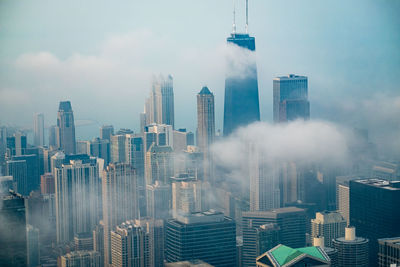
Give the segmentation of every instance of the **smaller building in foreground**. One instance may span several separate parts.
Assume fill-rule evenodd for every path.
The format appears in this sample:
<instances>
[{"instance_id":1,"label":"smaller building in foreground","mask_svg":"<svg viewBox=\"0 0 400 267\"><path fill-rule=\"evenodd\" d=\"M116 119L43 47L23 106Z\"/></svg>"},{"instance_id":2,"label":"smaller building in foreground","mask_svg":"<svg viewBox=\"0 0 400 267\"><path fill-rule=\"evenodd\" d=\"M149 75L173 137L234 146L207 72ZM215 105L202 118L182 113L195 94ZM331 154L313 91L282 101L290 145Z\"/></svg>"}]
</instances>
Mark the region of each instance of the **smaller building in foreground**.
<instances>
[{"instance_id":1,"label":"smaller building in foreground","mask_svg":"<svg viewBox=\"0 0 400 267\"><path fill-rule=\"evenodd\" d=\"M257 267L279 267L283 266L287 267L294 266L330 266L330 259L322 248L318 247L307 247L295 249L288 247L284 245L280 244L256 258Z\"/></svg>"}]
</instances>

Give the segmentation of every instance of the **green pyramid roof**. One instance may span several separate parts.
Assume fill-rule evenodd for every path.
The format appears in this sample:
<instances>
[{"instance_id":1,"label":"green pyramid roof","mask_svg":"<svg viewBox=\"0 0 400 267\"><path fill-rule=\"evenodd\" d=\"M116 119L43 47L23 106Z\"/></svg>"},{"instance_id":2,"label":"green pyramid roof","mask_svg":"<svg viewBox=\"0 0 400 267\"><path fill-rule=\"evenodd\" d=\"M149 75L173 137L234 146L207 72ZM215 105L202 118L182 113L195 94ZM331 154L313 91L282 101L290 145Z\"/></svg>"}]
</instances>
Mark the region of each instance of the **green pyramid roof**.
<instances>
[{"instance_id":1,"label":"green pyramid roof","mask_svg":"<svg viewBox=\"0 0 400 267\"><path fill-rule=\"evenodd\" d=\"M283 245L279 245L269 251L279 265L282 266L290 262L296 258L304 254L308 255L321 260L324 261L329 261L329 257L328 259L321 251L319 247L308 247L296 249L293 249L289 247Z\"/></svg>"}]
</instances>

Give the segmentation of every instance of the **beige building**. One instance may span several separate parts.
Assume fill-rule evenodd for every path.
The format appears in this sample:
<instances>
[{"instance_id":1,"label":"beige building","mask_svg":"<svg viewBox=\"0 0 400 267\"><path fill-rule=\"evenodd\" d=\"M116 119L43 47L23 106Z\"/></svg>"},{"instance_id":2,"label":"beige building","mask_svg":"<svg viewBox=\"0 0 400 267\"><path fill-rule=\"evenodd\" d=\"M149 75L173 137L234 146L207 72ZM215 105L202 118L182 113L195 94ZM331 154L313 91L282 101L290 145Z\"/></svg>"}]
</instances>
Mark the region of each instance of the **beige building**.
<instances>
[{"instance_id":1,"label":"beige building","mask_svg":"<svg viewBox=\"0 0 400 267\"><path fill-rule=\"evenodd\" d=\"M316 212L316 218L311 220L311 237L313 238L320 237L324 237L324 242L326 247L332 247L333 245L332 240L336 238L343 237L345 234L345 228L347 224L346 220L343 217L339 212L335 211L326 211L322 212Z\"/></svg>"}]
</instances>

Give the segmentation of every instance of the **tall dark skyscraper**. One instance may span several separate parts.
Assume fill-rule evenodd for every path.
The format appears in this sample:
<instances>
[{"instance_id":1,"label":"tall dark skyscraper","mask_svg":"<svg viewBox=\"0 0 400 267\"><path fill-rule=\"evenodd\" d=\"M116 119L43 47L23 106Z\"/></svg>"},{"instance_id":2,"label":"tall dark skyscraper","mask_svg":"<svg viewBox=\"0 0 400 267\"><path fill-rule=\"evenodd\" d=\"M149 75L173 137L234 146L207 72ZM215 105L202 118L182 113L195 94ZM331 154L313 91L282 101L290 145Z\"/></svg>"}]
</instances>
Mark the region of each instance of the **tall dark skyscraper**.
<instances>
[{"instance_id":1,"label":"tall dark skyscraper","mask_svg":"<svg viewBox=\"0 0 400 267\"><path fill-rule=\"evenodd\" d=\"M356 227L358 235L369 239L369 248L370 266L378 266L378 239L383 238L400 236L400 181L390 181L378 179L364 179L362 180L352 180L349 182L350 188L350 224Z\"/></svg>"},{"instance_id":2,"label":"tall dark skyscraper","mask_svg":"<svg viewBox=\"0 0 400 267\"><path fill-rule=\"evenodd\" d=\"M227 39L228 45L233 45L244 49L243 55L235 55L237 58L231 58L228 64L228 73L226 73L225 86L224 113L224 130L223 128L224 137L230 135L234 130L240 126L244 126L250 123L260 120L258 86L256 62L251 60L251 53L255 53L255 38L250 36L247 32L248 27L247 10L247 4L246 7L246 33L236 33L236 27L234 21L233 31ZM248 59L244 65L242 61L238 65L235 60L244 60L238 58L243 56L244 54ZM239 52L239 50L234 51Z\"/></svg>"},{"instance_id":3,"label":"tall dark skyscraper","mask_svg":"<svg viewBox=\"0 0 400 267\"><path fill-rule=\"evenodd\" d=\"M59 105L59 109L57 117L57 126L56 130L57 144L60 149L64 150L64 154L76 154L76 148L75 129L73 112L70 101L61 101Z\"/></svg>"},{"instance_id":4,"label":"tall dark skyscraper","mask_svg":"<svg viewBox=\"0 0 400 267\"><path fill-rule=\"evenodd\" d=\"M309 119L310 115L310 105L308 99L308 82L307 77L290 74L289 75L280 77L274 78L273 83L273 114L274 122L284 122L294 120L298 118Z\"/></svg>"}]
</instances>

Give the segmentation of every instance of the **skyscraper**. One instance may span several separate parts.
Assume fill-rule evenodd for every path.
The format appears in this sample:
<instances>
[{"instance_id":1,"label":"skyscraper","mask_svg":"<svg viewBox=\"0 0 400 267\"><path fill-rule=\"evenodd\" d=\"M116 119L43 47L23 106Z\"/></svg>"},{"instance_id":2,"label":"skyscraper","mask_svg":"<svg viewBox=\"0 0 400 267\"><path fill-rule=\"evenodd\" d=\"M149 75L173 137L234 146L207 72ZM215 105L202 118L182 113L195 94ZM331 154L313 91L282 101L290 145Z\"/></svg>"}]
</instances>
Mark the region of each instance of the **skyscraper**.
<instances>
[{"instance_id":1,"label":"skyscraper","mask_svg":"<svg viewBox=\"0 0 400 267\"><path fill-rule=\"evenodd\" d=\"M350 267L355 266L360 267L377 266L374 264L369 265L368 250L368 246L369 240L363 237L356 236L356 232L354 227L347 227L345 230L345 237L334 238L333 243L334 248L338 251L338 266L345 267Z\"/></svg>"},{"instance_id":2,"label":"skyscraper","mask_svg":"<svg viewBox=\"0 0 400 267\"><path fill-rule=\"evenodd\" d=\"M36 113L34 116L34 145L38 146L42 146L45 144L44 139L44 115L41 113Z\"/></svg>"},{"instance_id":3,"label":"skyscraper","mask_svg":"<svg viewBox=\"0 0 400 267\"><path fill-rule=\"evenodd\" d=\"M369 239L369 248L370 264L374 266L378 264L377 258L378 250L378 239L396 236L400 235L400 185L400 181L390 181L378 179L363 179L361 180L352 180L349 182L350 188L350 222L352 226L356 227L358 233L361 236Z\"/></svg>"},{"instance_id":4,"label":"skyscraper","mask_svg":"<svg viewBox=\"0 0 400 267\"><path fill-rule=\"evenodd\" d=\"M223 266L236 266L236 246L235 223L231 218L223 216L223 213L210 210L206 212L189 214L168 220L166 224L166 253L165 258L167 262L174 262L197 259L202 260L216 267Z\"/></svg>"},{"instance_id":5,"label":"skyscraper","mask_svg":"<svg viewBox=\"0 0 400 267\"><path fill-rule=\"evenodd\" d=\"M273 79L273 114L274 122L284 122L294 120L298 118L302 118L306 120L310 118L310 105L308 99L308 82L307 77L290 74L286 76L277 77Z\"/></svg>"},{"instance_id":6,"label":"skyscraper","mask_svg":"<svg viewBox=\"0 0 400 267\"><path fill-rule=\"evenodd\" d=\"M9 267L25 267L27 263L26 221L24 200L21 195L14 193L7 193L0 196L0 216L1 220L0 235L0 266Z\"/></svg>"},{"instance_id":7,"label":"skyscraper","mask_svg":"<svg viewBox=\"0 0 400 267\"><path fill-rule=\"evenodd\" d=\"M333 247L332 239L345 236L345 228L347 224L346 220L342 217L339 212L322 211L324 212L317 212L314 219L311 220L311 236L316 238L317 237L324 237L324 246Z\"/></svg>"},{"instance_id":8,"label":"skyscraper","mask_svg":"<svg viewBox=\"0 0 400 267\"><path fill-rule=\"evenodd\" d=\"M7 175L13 176L14 188L16 191L24 196L28 196L31 191L39 189L40 184L39 167L39 163L37 155L23 155L19 156L13 156L11 161L7 161Z\"/></svg>"},{"instance_id":9,"label":"skyscraper","mask_svg":"<svg viewBox=\"0 0 400 267\"><path fill-rule=\"evenodd\" d=\"M153 78L152 89L149 98L146 99L145 110L146 125L154 123L171 125L174 129L174 104L173 81L173 77L169 74L166 79L165 77L161 75Z\"/></svg>"},{"instance_id":10,"label":"skyscraper","mask_svg":"<svg viewBox=\"0 0 400 267\"><path fill-rule=\"evenodd\" d=\"M155 181L155 183L147 186L147 194L146 192L147 200L147 216L154 219L166 219L170 217L169 213L171 205L170 206L171 198L171 189L170 185L161 183L163 182Z\"/></svg>"},{"instance_id":11,"label":"skyscraper","mask_svg":"<svg viewBox=\"0 0 400 267\"><path fill-rule=\"evenodd\" d=\"M111 143L111 136L114 135L114 129L112 125L104 125L100 127L100 139L106 139L110 141Z\"/></svg>"},{"instance_id":12,"label":"skyscraper","mask_svg":"<svg viewBox=\"0 0 400 267\"><path fill-rule=\"evenodd\" d=\"M139 266L150 267L149 262L149 236L147 231L133 220L129 220L117 226L116 226L115 230L111 231L111 253L112 267Z\"/></svg>"},{"instance_id":13,"label":"skyscraper","mask_svg":"<svg viewBox=\"0 0 400 267\"><path fill-rule=\"evenodd\" d=\"M305 238L306 228L306 220L305 222L306 215L303 209L292 207L288 207L267 211L243 212L242 216L243 238L243 266L254 266L256 265L257 249L256 241L257 239L256 232L257 234L257 228L268 223L276 223L280 230L280 237L281 244L293 247L303 247L306 242Z\"/></svg>"},{"instance_id":14,"label":"skyscraper","mask_svg":"<svg viewBox=\"0 0 400 267\"><path fill-rule=\"evenodd\" d=\"M56 214L57 236L57 242L60 243L72 241L76 233L91 232L100 219L100 205L101 201L99 200L100 182L96 158L91 158L86 155L77 155L75 156L66 156L62 166L54 168L55 178Z\"/></svg>"},{"instance_id":15,"label":"skyscraper","mask_svg":"<svg viewBox=\"0 0 400 267\"><path fill-rule=\"evenodd\" d=\"M400 266L400 237L395 237L393 238L388 238L378 239L379 247L378 259L379 267L383 267L390 266L390 264L396 264L396 266Z\"/></svg>"},{"instance_id":16,"label":"skyscraper","mask_svg":"<svg viewBox=\"0 0 400 267\"><path fill-rule=\"evenodd\" d=\"M58 148L62 149L65 154L76 154L76 146L75 131L74 118L72 109L70 101L61 101L59 105L59 109L57 117L57 126L56 130L57 144Z\"/></svg>"},{"instance_id":17,"label":"skyscraper","mask_svg":"<svg viewBox=\"0 0 400 267\"><path fill-rule=\"evenodd\" d=\"M106 167L110 161L110 141L107 139L94 138L94 139L88 142L87 146L88 146L87 150L87 154L91 155L92 156L104 159L105 165Z\"/></svg>"},{"instance_id":18,"label":"skyscraper","mask_svg":"<svg viewBox=\"0 0 400 267\"><path fill-rule=\"evenodd\" d=\"M27 225L27 230L26 228L27 236L27 266L30 267L36 267L40 265L40 250L39 233L39 229L36 228L31 225Z\"/></svg>"},{"instance_id":19,"label":"skyscraper","mask_svg":"<svg viewBox=\"0 0 400 267\"><path fill-rule=\"evenodd\" d=\"M212 166L210 158L210 153L209 149L215 138L215 117L214 96L207 87L203 87L197 96L197 145L203 153L204 158L203 159L203 173L205 181L210 181L212 174Z\"/></svg>"},{"instance_id":20,"label":"skyscraper","mask_svg":"<svg viewBox=\"0 0 400 267\"><path fill-rule=\"evenodd\" d=\"M171 146L155 146L154 143L146 153L145 165L145 171L146 183L147 185L155 183L157 180L163 183L169 183L170 178L174 175L173 156L173 152Z\"/></svg>"},{"instance_id":21,"label":"skyscraper","mask_svg":"<svg viewBox=\"0 0 400 267\"><path fill-rule=\"evenodd\" d=\"M95 251L74 251L69 253L68 253L60 257L60 267L88 267L86 266L95 267L99 267L101 266L100 261L101 258L99 252Z\"/></svg>"},{"instance_id":22,"label":"skyscraper","mask_svg":"<svg viewBox=\"0 0 400 267\"><path fill-rule=\"evenodd\" d=\"M111 263L111 248L110 233L114 228L116 226L124 221L137 218L137 181L135 171L130 164L118 163L120 164L111 164L103 171L102 178L103 211L104 233L104 252L105 266Z\"/></svg>"},{"instance_id":23,"label":"skyscraper","mask_svg":"<svg viewBox=\"0 0 400 267\"><path fill-rule=\"evenodd\" d=\"M244 126L253 122L260 120L259 101L257 71L256 62L252 60L255 49L255 38L250 36L248 33L236 33L234 29L230 37L227 38L228 45L233 45L235 53L242 53L239 55L234 55L230 62L228 62L228 73L226 74L225 85L224 110L224 125L223 132L225 136L230 135L234 130L240 126ZM242 60L243 56L247 59L245 62L235 63L238 60ZM240 46L240 50L236 48Z\"/></svg>"}]
</instances>

